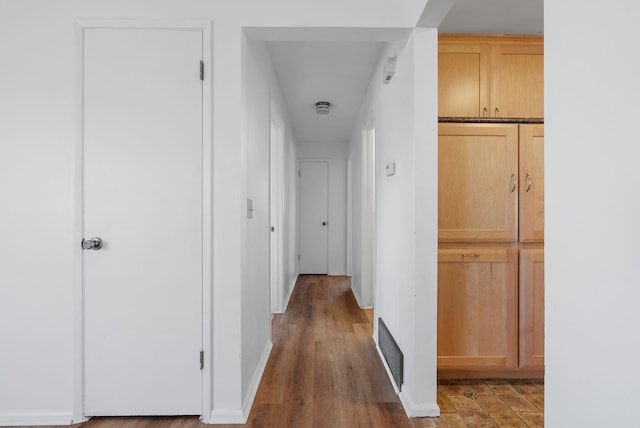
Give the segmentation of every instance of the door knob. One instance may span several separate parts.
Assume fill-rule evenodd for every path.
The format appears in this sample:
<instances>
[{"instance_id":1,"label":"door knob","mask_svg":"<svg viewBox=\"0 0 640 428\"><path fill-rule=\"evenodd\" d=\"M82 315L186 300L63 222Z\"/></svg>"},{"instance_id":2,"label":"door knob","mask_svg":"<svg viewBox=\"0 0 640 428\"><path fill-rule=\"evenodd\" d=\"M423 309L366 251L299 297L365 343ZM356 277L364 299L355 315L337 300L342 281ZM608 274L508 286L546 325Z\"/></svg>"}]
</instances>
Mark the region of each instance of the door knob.
<instances>
[{"instance_id":1,"label":"door knob","mask_svg":"<svg viewBox=\"0 0 640 428\"><path fill-rule=\"evenodd\" d=\"M89 249L97 250L101 249L103 244L103 243L102 239L98 237L95 237L88 240L83 239L82 244L82 248L86 250L91 250Z\"/></svg>"},{"instance_id":2,"label":"door knob","mask_svg":"<svg viewBox=\"0 0 640 428\"><path fill-rule=\"evenodd\" d=\"M326 220L325 222L324 220L322 223L323 226L326 226L327 224Z\"/></svg>"}]
</instances>

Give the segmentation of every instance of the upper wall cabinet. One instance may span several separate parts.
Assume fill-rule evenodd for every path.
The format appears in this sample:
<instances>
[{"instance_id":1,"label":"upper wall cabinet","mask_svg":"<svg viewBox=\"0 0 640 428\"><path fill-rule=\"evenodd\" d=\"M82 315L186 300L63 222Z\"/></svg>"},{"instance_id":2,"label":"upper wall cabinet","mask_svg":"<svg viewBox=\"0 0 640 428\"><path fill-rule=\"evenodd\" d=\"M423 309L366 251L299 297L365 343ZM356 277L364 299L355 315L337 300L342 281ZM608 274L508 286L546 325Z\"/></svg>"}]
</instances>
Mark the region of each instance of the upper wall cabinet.
<instances>
[{"instance_id":1,"label":"upper wall cabinet","mask_svg":"<svg viewBox=\"0 0 640 428\"><path fill-rule=\"evenodd\" d=\"M439 117L531 118L544 118L543 86L543 38L535 36L486 36L440 35L439 42Z\"/></svg>"}]
</instances>

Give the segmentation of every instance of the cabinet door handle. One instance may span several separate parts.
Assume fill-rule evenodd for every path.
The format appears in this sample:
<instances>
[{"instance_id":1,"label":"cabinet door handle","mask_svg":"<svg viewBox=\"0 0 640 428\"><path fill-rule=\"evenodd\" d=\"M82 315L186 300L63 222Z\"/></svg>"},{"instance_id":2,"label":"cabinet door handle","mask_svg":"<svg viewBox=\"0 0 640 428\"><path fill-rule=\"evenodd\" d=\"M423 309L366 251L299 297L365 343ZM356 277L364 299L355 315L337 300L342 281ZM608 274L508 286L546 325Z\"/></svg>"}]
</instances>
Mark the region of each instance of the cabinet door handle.
<instances>
[{"instance_id":1,"label":"cabinet door handle","mask_svg":"<svg viewBox=\"0 0 640 428\"><path fill-rule=\"evenodd\" d=\"M531 178L530 174L527 173L526 176L526 187L525 191L528 193L531 187Z\"/></svg>"},{"instance_id":2,"label":"cabinet door handle","mask_svg":"<svg viewBox=\"0 0 640 428\"><path fill-rule=\"evenodd\" d=\"M512 173L511 175L511 179L512 183L511 192L514 192L516 190L517 186L517 179L516 175Z\"/></svg>"},{"instance_id":3,"label":"cabinet door handle","mask_svg":"<svg viewBox=\"0 0 640 428\"><path fill-rule=\"evenodd\" d=\"M499 109L496 107L494 111L494 114L496 118L499 117Z\"/></svg>"},{"instance_id":4,"label":"cabinet door handle","mask_svg":"<svg viewBox=\"0 0 640 428\"><path fill-rule=\"evenodd\" d=\"M463 253L462 255L463 259L465 257L480 257L480 254L476 253Z\"/></svg>"},{"instance_id":5,"label":"cabinet door handle","mask_svg":"<svg viewBox=\"0 0 640 428\"><path fill-rule=\"evenodd\" d=\"M482 117L487 117L488 111L489 110L485 107L484 106L483 111Z\"/></svg>"}]
</instances>

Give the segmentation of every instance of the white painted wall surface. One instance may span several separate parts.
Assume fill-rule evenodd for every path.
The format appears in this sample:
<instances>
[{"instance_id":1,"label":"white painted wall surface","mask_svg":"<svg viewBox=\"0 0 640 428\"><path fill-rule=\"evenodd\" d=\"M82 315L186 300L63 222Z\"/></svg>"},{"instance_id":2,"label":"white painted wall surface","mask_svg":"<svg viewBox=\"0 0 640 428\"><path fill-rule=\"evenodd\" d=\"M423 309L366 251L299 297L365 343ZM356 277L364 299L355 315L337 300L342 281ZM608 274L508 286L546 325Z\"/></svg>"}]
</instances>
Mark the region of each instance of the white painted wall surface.
<instances>
[{"instance_id":1,"label":"white painted wall surface","mask_svg":"<svg viewBox=\"0 0 640 428\"><path fill-rule=\"evenodd\" d=\"M415 311L414 304L415 282L415 260L414 245L415 215L414 211L415 197L414 138L413 125L414 78L413 37L408 41L404 46L391 46L383 57L398 55L396 72L391 83L383 86L380 77L375 84L378 92L376 102L376 179L377 201L377 287L374 306L376 320L381 317L394 336L405 356L405 383L402 390L411 396L414 385L415 365L416 359L413 338ZM396 162L397 173L389 178L385 174L385 165L392 161ZM381 73L374 73L374 78L379 77Z\"/></svg>"},{"instance_id":2,"label":"white painted wall surface","mask_svg":"<svg viewBox=\"0 0 640 428\"><path fill-rule=\"evenodd\" d=\"M640 240L640 230L637 225L640 206L640 179L637 157L639 103L636 96L640 91L640 64L634 57L637 47L637 22L640 17L640 5L628 0L611 5L574 2L545 2L545 301L545 357L546 367L545 390L545 426L550 428L569 427L634 426L638 424L635 412L621 409L634 409L640 401L638 357L640 350L640 337L636 331L640 324L637 244Z\"/></svg>"},{"instance_id":3,"label":"white painted wall surface","mask_svg":"<svg viewBox=\"0 0 640 428\"><path fill-rule=\"evenodd\" d=\"M298 142L296 150L298 159L326 159L329 163L329 207L328 268L328 275L346 275L347 221L347 143L312 143Z\"/></svg>"},{"instance_id":4,"label":"white painted wall surface","mask_svg":"<svg viewBox=\"0 0 640 428\"><path fill-rule=\"evenodd\" d=\"M378 317L384 320L404 353L404 384L400 395L406 410L412 416L436 415L439 411L436 402L436 377L435 366L436 344L437 276L437 36L436 30L416 29L407 43L389 43L385 49L373 77L350 142L350 154L354 167L354 178L361 175L363 156L361 131L367 127L370 116L375 116L376 136L377 245L377 271L374 309L376 322ZM388 85L382 85L381 70L386 58L397 55L396 73ZM359 183L354 179L354 213L359 210ZM392 161L396 162L396 175L386 177L385 166ZM359 258L354 238L353 262ZM354 277L358 267L354 264Z\"/></svg>"},{"instance_id":5,"label":"white painted wall surface","mask_svg":"<svg viewBox=\"0 0 640 428\"><path fill-rule=\"evenodd\" d=\"M271 107L282 122L285 142L291 141L292 134L285 107L264 42L243 38L244 60L243 70L244 116L243 120L244 184L244 199L250 198L253 202L253 218L249 219L244 215L242 232L243 248L242 271L242 356L242 381L243 411L247 417L251 399L257 388L271 343L271 326L269 320L271 315L269 274L270 270L270 233L269 190ZM284 288L285 293L289 292L291 272L295 272L296 263L291 264L289 254L296 249L284 244L283 275L289 281ZM285 207L284 224L288 226L290 206L293 202L290 194L285 194ZM285 169L285 190L295 178L293 170L287 165ZM283 242L290 243L289 227L284 228ZM283 293L283 300L288 296Z\"/></svg>"},{"instance_id":6,"label":"white painted wall surface","mask_svg":"<svg viewBox=\"0 0 640 428\"><path fill-rule=\"evenodd\" d=\"M207 65L207 78L212 78L213 107L213 195L209 195L213 208L212 234L214 238L212 285L212 347L205 350L205 363L211 368L213 420L235 420L242 417L243 389L243 380L258 368L250 366L259 360L264 343L254 350L242 349L242 321L258 326L270 322L262 311L251 315L249 299L242 297L244 280L255 276L256 272L241 273L245 250L242 232L245 219L245 187L252 178L247 175L242 130L243 116L241 26L330 27L413 27L423 8L426 0L407 0L391 3L384 0L327 0L318 4L292 0L217 2L165 0L153 1L60 0L53 3L46 0L3 0L0 4L0 94L0 196L3 208L0 220L0 335L4 347L0 357L0 424L68 423L71 419L80 420L82 409L78 361L78 306L77 285L81 237L76 225L78 212L74 200L75 189L77 93L75 20L82 19L159 20L209 20L213 22L213 64Z\"/></svg>"},{"instance_id":7,"label":"white painted wall surface","mask_svg":"<svg viewBox=\"0 0 640 428\"><path fill-rule=\"evenodd\" d=\"M414 95L414 136L415 194L415 314L413 335L416 359L413 398L416 413L433 415L439 412L436 397L437 375L436 371L437 357L437 296L438 186L438 155L437 90L438 86L437 45L438 30L428 28L416 28L414 35Z\"/></svg>"},{"instance_id":8,"label":"white painted wall surface","mask_svg":"<svg viewBox=\"0 0 640 428\"><path fill-rule=\"evenodd\" d=\"M269 76L271 65L265 55L264 44L246 40L243 36L243 71L244 75L243 90L244 99L243 136L244 181L243 192L243 200L251 199L253 208L252 219L244 215L242 227L242 319L242 394L245 398L250 391L255 368L259 366L261 356L270 345L271 341L269 324L264 322L271 314L270 271L270 260L268 256L270 252L269 172L270 168L270 106L269 83L263 76Z\"/></svg>"}]
</instances>

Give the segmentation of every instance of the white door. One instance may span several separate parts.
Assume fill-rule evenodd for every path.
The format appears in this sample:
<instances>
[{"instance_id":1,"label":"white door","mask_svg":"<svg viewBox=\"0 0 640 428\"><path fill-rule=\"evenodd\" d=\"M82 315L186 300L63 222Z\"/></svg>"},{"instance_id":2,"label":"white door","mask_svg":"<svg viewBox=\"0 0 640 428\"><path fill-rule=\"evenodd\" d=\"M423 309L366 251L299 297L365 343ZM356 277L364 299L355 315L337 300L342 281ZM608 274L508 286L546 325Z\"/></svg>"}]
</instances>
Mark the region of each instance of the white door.
<instances>
[{"instance_id":1,"label":"white door","mask_svg":"<svg viewBox=\"0 0 640 428\"><path fill-rule=\"evenodd\" d=\"M304 274L328 274L328 161L299 161L299 273Z\"/></svg>"},{"instance_id":2,"label":"white door","mask_svg":"<svg viewBox=\"0 0 640 428\"><path fill-rule=\"evenodd\" d=\"M84 246L91 237L103 239L102 249L84 249L85 415L157 415L202 414L202 377L200 363L202 344L202 88L199 69L202 56L202 32L188 30L110 29L85 29L83 69Z\"/></svg>"}]
</instances>

